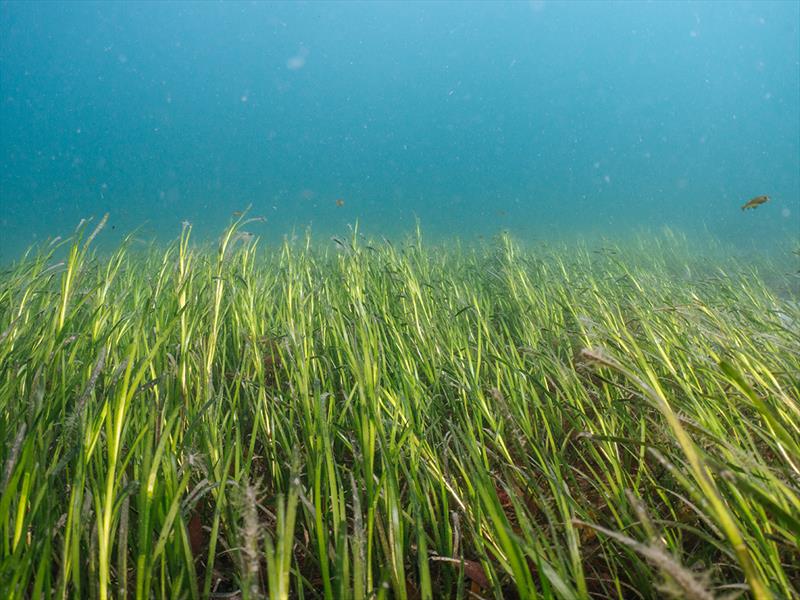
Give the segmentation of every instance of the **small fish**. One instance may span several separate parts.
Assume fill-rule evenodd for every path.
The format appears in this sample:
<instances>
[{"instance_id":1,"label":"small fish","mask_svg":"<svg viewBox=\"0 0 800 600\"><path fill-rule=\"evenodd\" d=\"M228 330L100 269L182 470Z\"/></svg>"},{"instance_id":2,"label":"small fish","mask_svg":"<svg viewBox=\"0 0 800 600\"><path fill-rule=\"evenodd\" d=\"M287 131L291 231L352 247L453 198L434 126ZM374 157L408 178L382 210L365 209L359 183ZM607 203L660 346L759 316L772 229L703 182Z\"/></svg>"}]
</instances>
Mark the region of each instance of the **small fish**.
<instances>
[{"instance_id":1,"label":"small fish","mask_svg":"<svg viewBox=\"0 0 800 600\"><path fill-rule=\"evenodd\" d=\"M767 202L770 198L766 195L763 195L752 198L741 207L742 211L749 209L753 209Z\"/></svg>"},{"instance_id":2,"label":"small fish","mask_svg":"<svg viewBox=\"0 0 800 600\"><path fill-rule=\"evenodd\" d=\"M255 236L252 232L244 231L239 231L231 238L230 243L232 245L241 240L244 244L247 244L254 240Z\"/></svg>"},{"instance_id":3,"label":"small fish","mask_svg":"<svg viewBox=\"0 0 800 600\"><path fill-rule=\"evenodd\" d=\"M342 207L346 204L345 203L344 199L340 198L336 200L336 206L338 207Z\"/></svg>"}]
</instances>

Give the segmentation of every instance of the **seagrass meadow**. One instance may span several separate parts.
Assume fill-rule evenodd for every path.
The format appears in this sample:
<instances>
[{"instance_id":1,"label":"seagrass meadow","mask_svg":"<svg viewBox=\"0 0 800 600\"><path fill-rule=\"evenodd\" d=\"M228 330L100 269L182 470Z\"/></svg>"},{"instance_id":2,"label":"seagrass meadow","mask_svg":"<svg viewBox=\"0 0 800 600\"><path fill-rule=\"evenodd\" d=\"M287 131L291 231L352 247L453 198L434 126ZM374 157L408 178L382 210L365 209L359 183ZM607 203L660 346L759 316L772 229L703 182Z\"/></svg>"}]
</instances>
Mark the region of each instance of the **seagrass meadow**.
<instances>
[{"instance_id":1,"label":"seagrass meadow","mask_svg":"<svg viewBox=\"0 0 800 600\"><path fill-rule=\"evenodd\" d=\"M0 576L4 598L271 598L341 599L526 598L792 598L800 594L800 312L797 288L797 246L787 247L783 261L753 263L732 257L710 243L698 250L678 234L668 232L618 243L525 245L505 235L481 244L432 244L413 234L403 242L371 241L354 232L333 241L306 239L267 246L244 231L245 215L226 228L218 244L194 244L188 223L173 245L141 247L128 240L112 253L94 250L100 228L83 225L71 238L41 245L2 270L0 293Z\"/></svg>"}]
</instances>

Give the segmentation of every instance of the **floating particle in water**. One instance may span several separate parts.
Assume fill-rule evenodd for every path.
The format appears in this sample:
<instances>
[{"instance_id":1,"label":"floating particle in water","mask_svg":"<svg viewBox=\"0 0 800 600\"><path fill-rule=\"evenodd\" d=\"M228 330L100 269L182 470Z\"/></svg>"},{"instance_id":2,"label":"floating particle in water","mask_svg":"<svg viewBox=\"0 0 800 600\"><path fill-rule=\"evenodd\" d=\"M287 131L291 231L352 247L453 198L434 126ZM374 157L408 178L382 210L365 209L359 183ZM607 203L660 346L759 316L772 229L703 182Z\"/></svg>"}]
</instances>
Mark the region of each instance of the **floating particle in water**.
<instances>
[{"instance_id":1,"label":"floating particle in water","mask_svg":"<svg viewBox=\"0 0 800 600\"><path fill-rule=\"evenodd\" d=\"M345 200L341 198L340 198L336 200L336 206L339 207L343 207L345 204Z\"/></svg>"},{"instance_id":2,"label":"floating particle in water","mask_svg":"<svg viewBox=\"0 0 800 600\"><path fill-rule=\"evenodd\" d=\"M304 66L305 62L305 58L298 56L290 57L287 61L287 68L291 70L299 70Z\"/></svg>"},{"instance_id":3,"label":"floating particle in water","mask_svg":"<svg viewBox=\"0 0 800 600\"><path fill-rule=\"evenodd\" d=\"M541 12L545 7L545 1L543 0L531 0L530 3L531 10L534 12Z\"/></svg>"},{"instance_id":4,"label":"floating particle in water","mask_svg":"<svg viewBox=\"0 0 800 600\"><path fill-rule=\"evenodd\" d=\"M309 51L306 47L301 46L298 51L297 54L287 59L286 65L289 70L297 70L302 69L305 65L306 61Z\"/></svg>"}]
</instances>

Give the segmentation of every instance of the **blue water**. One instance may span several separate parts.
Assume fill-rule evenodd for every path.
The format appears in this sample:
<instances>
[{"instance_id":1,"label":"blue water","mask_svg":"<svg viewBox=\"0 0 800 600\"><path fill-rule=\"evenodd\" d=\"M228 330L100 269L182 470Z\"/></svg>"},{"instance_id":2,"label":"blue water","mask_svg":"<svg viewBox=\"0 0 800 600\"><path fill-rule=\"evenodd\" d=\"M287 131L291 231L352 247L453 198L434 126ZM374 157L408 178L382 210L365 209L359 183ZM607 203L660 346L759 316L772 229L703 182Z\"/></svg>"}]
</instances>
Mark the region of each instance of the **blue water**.
<instances>
[{"instance_id":1,"label":"blue water","mask_svg":"<svg viewBox=\"0 0 800 600\"><path fill-rule=\"evenodd\" d=\"M137 236L172 239L187 219L201 236L215 237L234 212L248 206L269 221L253 228L268 241L308 227L323 236L342 231L357 220L369 232L391 236L412 229L417 217L427 234L470 238L506 229L524 239L585 235L623 236L631 231L666 226L685 232L709 232L743 247L764 248L800 234L800 2L723 2L313 3L70 3L0 2L0 258L10 259L36 240L70 232L82 217L111 213L105 236L118 236L138 227ZM741 212L740 204L763 193L772 200L754 211Z\"/></svg>"}]
</instances>

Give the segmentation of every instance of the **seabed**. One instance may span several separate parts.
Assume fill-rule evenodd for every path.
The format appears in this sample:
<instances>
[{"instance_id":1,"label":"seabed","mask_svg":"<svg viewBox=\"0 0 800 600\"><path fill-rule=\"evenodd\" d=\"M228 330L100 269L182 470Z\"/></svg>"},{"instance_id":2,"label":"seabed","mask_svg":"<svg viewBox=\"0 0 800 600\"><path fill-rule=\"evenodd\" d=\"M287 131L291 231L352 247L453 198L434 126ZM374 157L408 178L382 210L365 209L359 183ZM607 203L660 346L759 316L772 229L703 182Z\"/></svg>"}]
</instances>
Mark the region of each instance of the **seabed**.
<instances>
[{"instance_id":1,"label":"seabed","mask_svg":"<svg viewBox=\"0 0 800 600\"><path fill-rule=\"evenodd\" d=\"M104 256L93 250L94 231L84 225L72 238L33 250L4 271L0 283L0 577L6 598L400 598L633 598L798 597L800 588L800 320L796 275L731 258L709 261L675 233L610 245L522 245L505 235L483 245L427 245L418 235L394 245L353 236L317 245L308 240L267 248L243 232L244 216L231 225L214 247L193 244L189 224L172 246L142 250L128 243Z\"/></svg>"}]
</instances>

